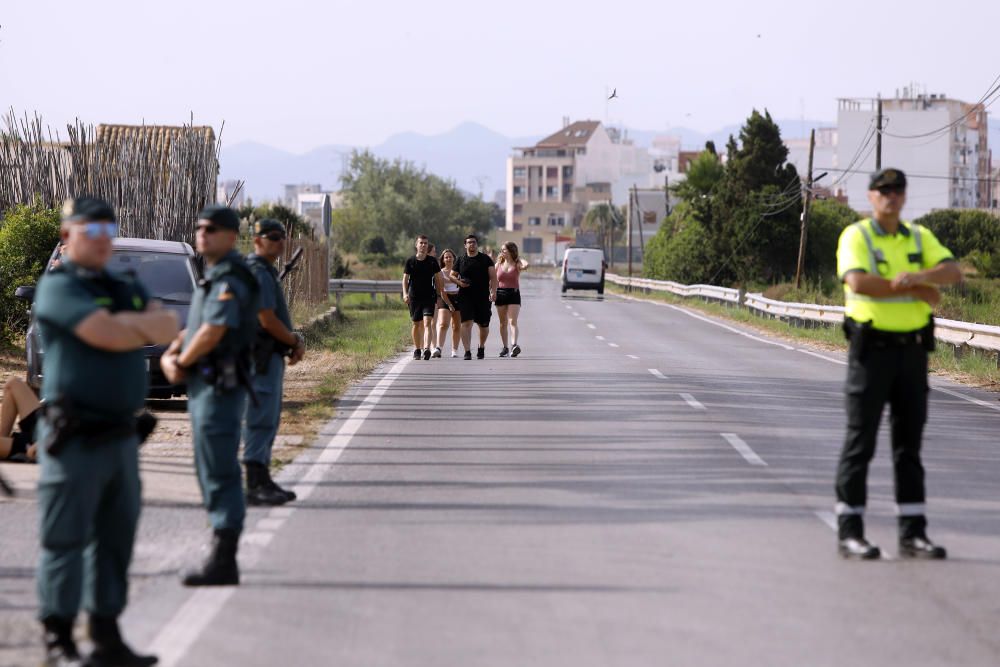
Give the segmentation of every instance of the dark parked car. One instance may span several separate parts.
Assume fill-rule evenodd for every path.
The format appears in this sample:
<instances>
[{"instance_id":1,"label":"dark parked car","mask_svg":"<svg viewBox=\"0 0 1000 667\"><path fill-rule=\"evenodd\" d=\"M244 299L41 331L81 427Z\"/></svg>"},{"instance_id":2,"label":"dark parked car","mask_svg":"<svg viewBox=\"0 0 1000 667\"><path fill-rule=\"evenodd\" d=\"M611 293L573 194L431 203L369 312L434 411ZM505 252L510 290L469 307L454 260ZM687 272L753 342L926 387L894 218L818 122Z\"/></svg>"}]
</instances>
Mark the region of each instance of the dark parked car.
<instances>
[{"instance_id":1,"label":"dark parked car","mask_svg":"<svg viewBox=\"0 0 1000 667\"><path fill-rule=\"evenodd\" d=\"M132 274L145 286L151 297L162 302L163 306L177 312L181 323L186 322L189 308L199 274L194 252L188 243L116 237L113 241L113 255L107 267L112 271ZM160 370L159 360L166 346L151 345L144 348L150 379L150 398L168 398L186 393L184 385L170 385ZM27 382L37 390L40 386L43 373L44 350L33 319L26 336ZM34 295L34 287L19 287L16 295L30 301ZM60 248L56 247L49 262L59 259Z\"/></svg>"}]
</instances>

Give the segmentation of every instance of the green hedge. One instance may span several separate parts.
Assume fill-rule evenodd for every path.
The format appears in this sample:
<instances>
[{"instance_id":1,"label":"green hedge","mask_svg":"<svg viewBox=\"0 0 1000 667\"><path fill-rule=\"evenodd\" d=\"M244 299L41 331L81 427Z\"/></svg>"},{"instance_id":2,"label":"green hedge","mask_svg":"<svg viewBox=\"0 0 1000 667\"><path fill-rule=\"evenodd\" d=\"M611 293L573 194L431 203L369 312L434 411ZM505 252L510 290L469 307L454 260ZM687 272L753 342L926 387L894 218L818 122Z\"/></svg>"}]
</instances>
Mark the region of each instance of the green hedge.
<instances>
[{"instance_id":1,"label":"green hedge","mask_svg":"<svg viewBox=\"0 0 1000 667\"><path fill-rule=\"evenodd\" d=\"M1 337L8 342L14 337L25 330L28 324L27 305L13 296L18 285L35 285L59 239L60 215L58 209L46 208L37 200L33 205L18 205L8 210L0 221L0 313Z\"/></svg>"}]
</instances>

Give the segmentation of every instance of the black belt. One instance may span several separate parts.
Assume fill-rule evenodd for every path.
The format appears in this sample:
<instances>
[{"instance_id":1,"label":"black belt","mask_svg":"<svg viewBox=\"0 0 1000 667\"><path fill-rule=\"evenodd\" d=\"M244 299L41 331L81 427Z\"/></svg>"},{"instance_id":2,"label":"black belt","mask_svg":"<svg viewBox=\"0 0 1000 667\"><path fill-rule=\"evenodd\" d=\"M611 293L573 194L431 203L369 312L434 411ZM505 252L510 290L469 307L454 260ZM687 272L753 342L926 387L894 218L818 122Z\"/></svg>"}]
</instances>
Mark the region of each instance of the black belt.
<instances>
[{"instance_id":1,"label":"black belt","mask_svg":"<svg viewBox=\"0 0 1000 667\"><path fill-rule=\"evenodd\" d=\"M927 335L925 330L921 330L909 332L891 332L874 329L869 329L865 334L873 343L887 346L900 347L914 345L924 345Z\"/></svg>"}]
</instances>

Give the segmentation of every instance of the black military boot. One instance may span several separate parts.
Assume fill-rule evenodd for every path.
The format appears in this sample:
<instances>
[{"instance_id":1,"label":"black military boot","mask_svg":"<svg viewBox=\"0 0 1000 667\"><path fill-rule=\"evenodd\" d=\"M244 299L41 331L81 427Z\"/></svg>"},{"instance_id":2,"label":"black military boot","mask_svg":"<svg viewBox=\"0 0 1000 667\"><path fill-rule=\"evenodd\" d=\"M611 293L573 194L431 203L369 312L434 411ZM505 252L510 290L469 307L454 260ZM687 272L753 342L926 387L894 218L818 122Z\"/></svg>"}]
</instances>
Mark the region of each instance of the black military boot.
<instances>
[{"instance_id":1,"label":"black military boot","mask_svg":"<svg viewBox=\"0 0 1000 667\"><path fill-rule=\"evenodd\" d=\"M269 470L266 466L264 469L265 483L272 491L276 491L284 496L286 502L290 502L297 499L297 494L293 491L285 489L279 486L270 476Z\"/></svg>"},{"instance_id":2,"label":"black military boot","mask_svg":"<svg viewBox=\"0 0 1000 667\"><path fill-rule=\"evenodd\" d=\"M91 639L94 645L94 650L84 663L84 667L150 667L158 662L158 657L150 655L144 656L136 654L122 639L116 618L96 615L91 615L89 621L89 630Z\"/></svg>"},{"instance_id":3,"label":"black military boot","mask_svg":"<svg viewBox=\"0 0 1000 667\"><path fill-rule=\"evenodd\" d=\"M201 568L185 572L182 577L182 583L186 586L226 586L239 584L239 574L236 556L239 538L239 532L229 529L217 529L214 534L212 546L209 556Z\"/></svg>"},{"instance_id":4,"label":"black military boot","mask_svg":"<svg viewBox=\"0 0 1000 667\"><path fill-rule=\"evenodd\" d=\"M81 665L79 653L73 637L73 619L50 616L42 620L44 629L43 638L45 649L45 656L44 667L77 667Z\"/></svg>"},{"instance_id":5,"label":"black military boot","mask_svg":"<svg viewBox=\"0 0 1000 667\"><path fill-rule=\"evenodd\" d=\"M247 503L252 506L272 506L281 505L289 500L285 493L279 489L270 479L269 472L266 465L255 462L245 462L247 487L246 494Z\"/></svg>"},{"instance_id":6,"label":"black military boot","mask_svg":"<svg viewBox=\"0 0 1000 667\"><path fill-rule=\"evenodd\" d=\"M838 519L838 552L843 558L852 559L871 560L880 558L881 554L879 547L867 541L864 537L864 529L863 518L859 515L840 515Z\"/></svg>"}]
</instances>

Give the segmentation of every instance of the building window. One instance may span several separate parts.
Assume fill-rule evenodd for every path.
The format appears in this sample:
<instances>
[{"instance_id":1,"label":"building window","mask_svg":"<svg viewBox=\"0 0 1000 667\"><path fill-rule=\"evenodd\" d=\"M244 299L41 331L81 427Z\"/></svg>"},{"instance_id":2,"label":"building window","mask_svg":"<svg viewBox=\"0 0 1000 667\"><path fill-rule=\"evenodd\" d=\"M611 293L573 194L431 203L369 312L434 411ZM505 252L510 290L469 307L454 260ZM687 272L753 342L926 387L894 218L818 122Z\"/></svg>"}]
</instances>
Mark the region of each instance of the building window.
<instances>
[{"instance_id":1,"label":"building window","mask_svg":"<svg viewBox=\"0 0 1000 667\"><path fill-rule=\"evenodd\" d=\"M558 167L548 167L546 171L546 177L549 179L554 179L558 178Z\"/></svg>"},{"instance_id":2,"label":"building window","mask_svg":"<svg viewBox=\"0 0 1000 667\"><path fill-rule=\"evenodd\" d=\"M572 178L573 174L573 166L563 166L563 178L566 179Z\"/></svg>"},{"instance_id":3,"label":"building window","mask_svg":"<svg viewBox=\"0 0 1000 667\"><path fill-rule=\"evenodd\" d=\"M523 167L514 167L513 170L513 178L524 178L526 175L526 169Z\"/></svg>"},{"instance_id":4,"label":"building window","mask_svg":"<svg viewBox=\"0 0 1000 667\"><path fill-rule=\"evenodd\" d=\"M539 226L540 224L540 218L538 217L529 217L528 220L528 224L531 226Z\"/></svg>"},{"instance_id":5,"label":"building window","mask_svg":"<svg viewBox=\"0 0 1000 667\"><path fill-rule=\"evenodd\" d=\"M564 226L564 218L560 216L553 216L548 219L548 226L557 226L561 227Z\"/></svg>"},{"instance_id":6,"label":"building window","mask_svg":"<svg viewBox=\"0 0 1000 667\"><path fill-rule=\"evenodd\" d=\"M558 186L547 186L546 189L546 197L555 197L559 195Z\"/></svg>"},{"instance_id":7,"label":"building window","mask_svg":"<svg viewBox=\"0 0 1000 667\"><path fill-rule=\"evenodd\" d=\"M581 147L577 148L576 153L578 155L585 155L586 153L586 148L584 147Z\"/></svg>"},{"instance_id":8,"label":"building window","mask_svg":"<svg viewBox=\"0 0 1000 667\"><path fill-rule=\"evenodd\" d=\"M522 240L522 252L525 254L542 254L542 238L537 238L529 237Z\"/></svg>"},{"instance_id":9,"label":"building window","mask_svg":"<svg viewBox=\"0 0 1000 667\"><path fill-rule=\"evenodd\" d=\"M513 197L523 197L525 193L525 187L520 185L515 185L513 188Z\"/></svg>"},{"instance_id":10,"label":"building window","mask_svg":"<svg viewBox=\"0 0 1000 667\"><path fill-rule=\"evenodd\" d=\"M514 215L521 214L523 210L523 205L521 204L514 204L513 209Z\"/></svg>"}]
</instances>

